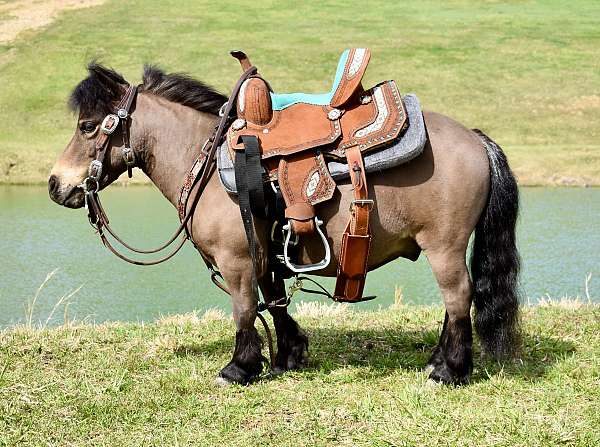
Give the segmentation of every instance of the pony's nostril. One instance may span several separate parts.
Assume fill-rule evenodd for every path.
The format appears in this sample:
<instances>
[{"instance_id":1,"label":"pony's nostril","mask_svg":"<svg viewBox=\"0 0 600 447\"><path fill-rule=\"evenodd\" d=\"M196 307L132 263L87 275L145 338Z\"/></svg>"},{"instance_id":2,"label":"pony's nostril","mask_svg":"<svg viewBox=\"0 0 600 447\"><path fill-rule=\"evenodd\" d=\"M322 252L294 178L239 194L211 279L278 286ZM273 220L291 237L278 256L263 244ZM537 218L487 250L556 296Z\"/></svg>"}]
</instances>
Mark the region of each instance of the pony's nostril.
<instances>
[{"instance_id":1,"label":"pony's nostril","mask_svg":"<svg viewBox=\"0 0 600 447\"><path fill-rule=\"evenodd\" d=\"M48 189L50 194L55 196L58 190L59 184L58 178L54 175L51 175L49 178L48 183Z\"/></svg>"}]
</instances>

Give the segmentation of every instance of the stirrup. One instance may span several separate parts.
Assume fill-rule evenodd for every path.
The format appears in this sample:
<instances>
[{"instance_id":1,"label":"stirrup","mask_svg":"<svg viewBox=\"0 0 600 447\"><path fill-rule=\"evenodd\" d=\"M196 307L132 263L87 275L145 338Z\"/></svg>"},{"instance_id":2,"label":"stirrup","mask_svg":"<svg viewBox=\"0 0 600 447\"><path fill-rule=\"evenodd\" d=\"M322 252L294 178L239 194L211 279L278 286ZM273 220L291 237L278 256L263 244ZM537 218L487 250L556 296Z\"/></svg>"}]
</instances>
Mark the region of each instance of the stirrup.
<instances>
[{"instance_id":1,"label":"stirrup","mask_svg":"<svg viewBox=\"0 0 600 447\"><path fill-rule=\"evenodd\" d=\"M319 227L324 223L315 216L314 221L316 230L322 241L325 251L325 256L320 262L312 264L302 265L295 264L291 262L288 256L288 246L290 243L292 231L291 223L289 219L287 224L283 226L283 229L286 234L284 245L283 257L286 266L292 271L296 273L304 273L323 269L329 265L331 257L330 247L327 239Z\"/></svg>"}]
</instances>

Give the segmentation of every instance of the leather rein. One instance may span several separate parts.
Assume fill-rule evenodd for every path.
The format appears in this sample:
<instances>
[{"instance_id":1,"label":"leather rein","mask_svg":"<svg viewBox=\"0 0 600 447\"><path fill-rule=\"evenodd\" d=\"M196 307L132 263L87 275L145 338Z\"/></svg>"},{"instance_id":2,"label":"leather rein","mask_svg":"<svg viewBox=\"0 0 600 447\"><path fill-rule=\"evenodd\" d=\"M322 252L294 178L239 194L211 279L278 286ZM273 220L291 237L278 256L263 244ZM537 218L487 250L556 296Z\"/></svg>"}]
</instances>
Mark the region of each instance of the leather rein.
<instances>
[{"instance_id":1,"label":"leather rein","mask_svg":"<svg viewBox=\"0 0 600 447\"><path fill-rule=\"evenodd\" d=\"M178 207L181 223L171 238L159 247L152 249L139 249L123 241L110 226L108 217L100 202L99 193L104 161L113 135L119 126L121 127L123 142L122 156L127 167L128 175L131 179L132 169L136 163L135 154L131 148L130 139L131 109L137 95L139 87L130 85L113 113L106 115L100 127L100 132L95 142L95 156L89 166L88 175L79 187L83 189L89 222L99 235L104 246L121 259L134 265L155 265L166 261L174 256L183 246L187 239L191 239L187 226L194 213L197 204L213 170L216 160L216 152L230 121L231 116L240 88L244 81L255 74L257 70L253 65L245 71L236 84L227 102L223 104L219 114L221 118L213 133L204 143L200 153L182 186ZM172 245L175 240L184 233L180 240L172 251L159 259L148 261L142 261L131 258L120 252L107 237L104 230L114 238L125 249L141 254L153 254L161 252ZM227 292L226 287L215 280L220 275L200 251L200 253L212 273L211 278L216 285ZM188 201L190 194L196 187L198 188L189 206Z\"/></svg>"}]
</instances>

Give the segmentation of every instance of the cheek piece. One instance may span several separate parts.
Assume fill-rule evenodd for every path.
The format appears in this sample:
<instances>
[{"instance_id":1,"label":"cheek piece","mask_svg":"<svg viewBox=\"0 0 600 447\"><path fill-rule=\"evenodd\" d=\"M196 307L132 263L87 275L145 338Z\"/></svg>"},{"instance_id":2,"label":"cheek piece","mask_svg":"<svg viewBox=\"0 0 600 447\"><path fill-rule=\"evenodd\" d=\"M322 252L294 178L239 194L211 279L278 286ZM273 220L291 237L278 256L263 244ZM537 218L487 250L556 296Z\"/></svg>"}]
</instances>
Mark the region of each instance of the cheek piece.
<instances>
[{"instance_id":1,"label":"cheek piece","mask_svg":"<svg viewBox=\"0 0 600 447\"><path fill-rule=\"evenodd\" d=\"M88 171L88 175L79 187L83 189L86 194L86 207L87 205L87 192L97 192L99 189L99 184L102 173L103 164L112 134L116 131L119 126L121 127L124 146L122 150L122 156L127 167L128 175L130 179L132 176L132 170L136 162L134 153L131 147L129 134L130 116L130 110L137 94L138 86L133 86L129 85L124 96L116 108L115 113L109 114L102 121L99 134L95 141L95 156L90 165Z\"/></svg>"}]
</instances>

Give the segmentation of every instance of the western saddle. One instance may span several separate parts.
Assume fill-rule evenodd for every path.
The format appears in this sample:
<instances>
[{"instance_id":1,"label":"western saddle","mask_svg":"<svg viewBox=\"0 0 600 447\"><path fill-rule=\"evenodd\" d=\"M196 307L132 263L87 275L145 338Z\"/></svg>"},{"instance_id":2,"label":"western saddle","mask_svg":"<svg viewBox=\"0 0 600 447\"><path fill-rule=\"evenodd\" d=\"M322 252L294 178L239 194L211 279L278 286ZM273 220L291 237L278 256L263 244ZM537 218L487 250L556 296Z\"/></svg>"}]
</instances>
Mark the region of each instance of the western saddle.
<instances>
[{"instance_id":1,"label":"western saddle","mask_svg":"<svg viewBox=\"0 0 600 447\"><path fill-rule=\"evenodd\" d=\"M249 205L253 214L265 217L265 182L270 182L275 193L282 197L285 204L284 217L287 223L284 227L283 260L288 269L297 274L323 269L329 264L331 256L328 242L320 227L323 223L316 215L314 205L331 199L337 187L327 168L326 157L348 162L354 194L348 223L343 236L334 296L335 301L357 302L361 300L367 271L371 236L369 228L369 215L375 202L368 196L367 181L363 160L363 153L381 148L398 138L407 125L407 117L403 101L394 81L382 82L367 90L363 89L361 81L370 59L370 50L362 48L345 50L340 58L331 91L321 94L290 93L286 94L274 94L269 84L257 73L241 84L237 101L237 117L232 123L227 133L227 143L236 167L236 176L243 219L245 206L242 202L241 193L249 190ZM294 264L288 255L293 233L296 238L316 233L321 239L326 253L319 263L304 265ZM239 60L244 71L253 67L244 52L237 51L230 53Z\"/></svg>"}]
</instances>

